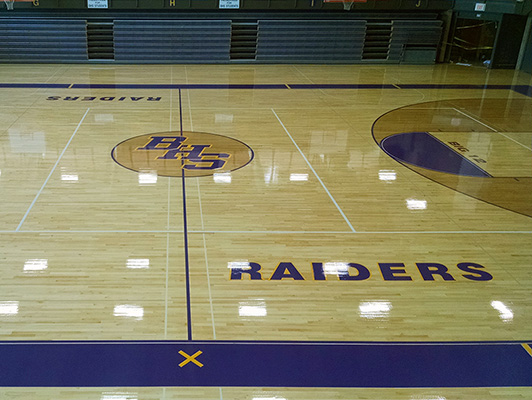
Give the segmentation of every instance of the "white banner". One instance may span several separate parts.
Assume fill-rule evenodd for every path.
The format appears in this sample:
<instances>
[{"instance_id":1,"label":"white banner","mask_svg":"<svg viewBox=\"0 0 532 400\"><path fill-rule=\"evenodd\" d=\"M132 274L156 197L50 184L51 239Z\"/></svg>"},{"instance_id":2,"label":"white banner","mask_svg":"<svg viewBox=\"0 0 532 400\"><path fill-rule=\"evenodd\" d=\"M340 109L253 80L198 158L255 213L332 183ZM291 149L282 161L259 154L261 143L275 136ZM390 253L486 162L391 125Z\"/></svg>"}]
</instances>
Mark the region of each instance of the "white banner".
<instances>
[{"instance_id":1,"label":"white banner","mask_svg":"<svg viewBox=\"0 0 532 400\"><path fill-rule=\"evenodd\" d=\"M88 8L108 8L108 0L87 0L88 2Z\"/></svg>"},{"instance_id":2,"label":"white banner","mask_svg":"<svg viewBox=\"0 0 532 400\"><path fill-rule=\"evenodd\" d=\"M238 9L239 7L239 0L220 0L219 3L219 8L222 9Z\"/></svg>"}]
</instances>

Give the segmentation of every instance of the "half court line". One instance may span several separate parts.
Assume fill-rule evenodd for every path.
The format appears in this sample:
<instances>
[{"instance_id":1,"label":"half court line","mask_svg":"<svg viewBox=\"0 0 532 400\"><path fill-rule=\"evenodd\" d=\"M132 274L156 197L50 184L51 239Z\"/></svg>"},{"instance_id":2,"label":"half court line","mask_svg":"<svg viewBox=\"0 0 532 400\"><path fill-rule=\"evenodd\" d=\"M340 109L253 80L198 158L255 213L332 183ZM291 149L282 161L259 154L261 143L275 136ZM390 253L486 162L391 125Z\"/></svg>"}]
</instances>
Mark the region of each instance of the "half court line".
<instances>
[{"instance_id":1,"label":"half court line","mask_svg":"<svg viewBox=\"0 0 532 400\"><path fill-rule=\"evenodd\" d=\"M190 276L189 259L188 244L187 221L186 189L185 180L185 173L183 168L181 175L182 181L182 188L183 210L183 228L184 242L185 264L186 286L187 317L187 337L190 342L192 339L191 313L190 292ZM182 104L181 89L179 89L179 106L180 128L180 135L183 136L183 125Z\"/></svg>"},{"instance_id":2,"label":"half court line","mask_svg":"<svg viewBox=\"0 0 532 400\"><path fill-rule=\"evenodd\" d=\"M356 232L356 231L336 201L314 169L308 160L287 129L273 108L271 110L293 143L307 164L330 198L342 216L352 232Z\"/></svg>"},{"instance_id":3,"label":"half court line","mask_svg":"<svg viewBox=\"0 0 532 400\"><path fill-rule=\"evenodd\" d=\"M31 210L35 204L37 200L47 184L58 165L71 142L78 131L85 118L91 108L87 108L87 109L70 138L57 160L45 181L38 192L33 201L30 205L15 231L18 232L25 221Z\"/></svg>"}]
</instances>

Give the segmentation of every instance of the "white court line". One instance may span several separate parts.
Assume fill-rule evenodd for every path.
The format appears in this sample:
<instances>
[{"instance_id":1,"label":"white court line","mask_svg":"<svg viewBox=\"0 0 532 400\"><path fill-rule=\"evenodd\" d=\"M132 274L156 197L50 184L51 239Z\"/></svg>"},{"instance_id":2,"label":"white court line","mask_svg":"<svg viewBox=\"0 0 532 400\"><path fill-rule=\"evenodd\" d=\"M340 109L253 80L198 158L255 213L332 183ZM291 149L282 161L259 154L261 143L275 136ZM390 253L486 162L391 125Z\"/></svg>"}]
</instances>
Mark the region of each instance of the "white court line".
<instances>
[{"instance_id":1,"label":"white court line","mask_svg":"<svg viewBox=\"0 0 532 400\"><path fill-rule=\"evenodd\" d=\"M183 233L183 230L171 230L173 229L165 230L81 230L24 230L18 231L14 230L8 231L0 231L0 233L38 233L36 234L45 233L79 233L84 234L99 233L103 234L110 233L114 234L117 233L125 233L132 234L136 233L141 234L151 233L154 234L177 233Z\"/></svg>"},{"instance_id":2,"label":"white court line","mask_svg":"<svg viewBox=\"0 0 532 400\"><path fill-rule=\"evenodd\" d=\"M532 147L529 147L508 136L503 133L499 131L497 133L512 141L525 148L532 151Z\"/></svg>"},{"instance_id":3,"label":"white court line","mask_svg":"<svg viewBox=\"0 0 532 400\"><path fill-rule=\"evenodd\" d=\"M36 196L23 217L21 221L15 231L18 232L28 215L34 205L54 172L60 161L62 157L66 151L80 127L88 113L90 109L88 107L85 113L70 138L57 160L47 178L38 192Z\"/></svg>"},{"instance_id":4,"label":"white court line","mask_svg":"<svg viewBox=\"0 0 532 400\"><path fill-rule=\"evenodd\" d=\"M497 132L497 130L482 122L468 114L456 108L453 108L455 111L465 116L482 125L486 127L494 132Z\"/></svg>"},{"instance_id":5,"label":"white court line","mask_svg":"<svg viewBox=\"0 0 532 400\"><path fill-rule=\"evenodd\" d=\"M314 174L338 210L343 217L345 221L353 232L356 232L352 225L336 201L316 172L308 160L287 129L273 108L271 110L287 134L301 155L304 159L308 166Z\"/></svg>"},{"instance_id":6,"label":"white court line","mask_svg":"<svg viewBox=\"0 0 532 400\"><path fill-rule=\"evenodd\" d=\"M510 140L527 149L532 151L532 148L525 145L497 130L485 124L466 113L463 112L455 108L452 108L456 111L464 115L478 123L492 130L492 131L497 133Z\"/></svg>"},{"instance_id":7,"label":"white court line","mask_svg":"<svg viewBox=\"0 0 532 400\"><path fill-rule=\"evenodd\" d=\"M213 339L216 339L216 334L214 318L213 304L211 288L209 267L206 244L206 238L204 233L202 233L203 239L204 256L207 275L207 280L209 300L210 309L213 334ZM205 228L202 207L201 193L199 179L196 179L198 192L199 210L200 212L201 226L203 232ZM190 128L192 132L194 130L191 109L190 94L190 90L187 89L187 93L189 114ZM186 67L185 68L186 82L188 85L188 76Z\"/></svg>"},{"instance_id":8,"label":"white court line","mask_svg":"<svg viewBox=\"0 0 532 400\"><path fill-rule=\"evenodd\" d=\"M412 89L423 97L421 99L420 101L418 100L420 103L427 98L426 97L426 96L424 92L423 92L419 89ZM395 79L396 79L398 83L396 85L395 83L392 85L396 86L397 89L402 90L398 85L405 84L405 82L404 82L396 76L395 75ZM426 108L429 109L431 108Z\"/></svg>"},{"instance_id":9,"label":"white court line","mask_svg":"<svg viewBox=\"0 0 532 400\"><path fill-rule=\"evenodd\" d=\"M202 233L206 234L207 233L211 234L214 233L221 233L250 234L254 233L257 234L348 234L350 235L354 233L360 233L362 232L346 231L235 231L226 231L210 230L205 231L188 231L195 234Z\"/></svg>"},{"instance_id":10,"label":"white court line","mask_svg":"<svg viewBox=\"0 0 532 400\"><path fill-rule=\"evenodd\" d=\"M301 71L300 70L297 66L296 67L295 65L291 67L297 70L296 71L300 74L312 84L314 84L316 83L312 80ZM313 89L318 91L325 96L332 97L328 93L324 92L326 91L322 88L318 89ZM288 83L287 85L289 85Z\"/></svg>"},{"instance_id":11,"label":"white court line","mask_svg":"<svg viewBox=\"0 0 532 400\"><path fill-rule=\"evenodd\" d=\"M304 346L314 345L325 346L396 346L487 346L509 345L522 346L523 342L529 342L532 340L502 341L473 341L443 342L434 341L428 342L407 342L393 341L389 342L353 341L338 342L332 341L297 341L293 340L279 341L257 341L247 340L237 341L233 340L229 341L203 341L194 341L194 345L208 345L212 344L221 345L250 345L259 346L263 345ZM153 345L166 346L170 344L183 345L191 342L184 340L152 341L148 340L106 341L86 341L76 340L74 341L26 341L22 342L12 341L6 341L0 342L0 346L64 346L97 345L124 346L141 344L146 345Z\"/></svg>"},{"instance_id":12,"label":"white court line","mask_svg":"<svg viewBox=\"0 0 532 400\"><path fill-rule=\"evenodd\" d=\"M337 235L342 234L351 235L355 233L358 235L361 234L399 234L403 235L410 234L532 234L532 231L355 231L281 231L189 231L189 233L214 233L237 234L330 234Z\"/></svg>"},{"instance_id":13,"label":"white court line","mask_svg":"<svg viewBox=\"0 0 532 400\"><path fill-rule=\"evenodd\" d=\"M190 93L190 89L187 89L187 97L189 116L190 126L190 130L193 131L194 131L194 129L192 119L191 106ZM188 77L188 73L186 65L185 68L185 81L187 85L189 84Z\"/></svg>"},{"instance_id":14,"label":"white court line","mask_svg":"<svg viewBox=\"0 0 532 400\"><path fill-rule=\"evenodd\" d=\"M439 107L435 106L433 107L420 107L410 108L405 111L429 110L457 110L453 107ZM407 107L409 106L404 106L404 107L400 107L399 109L404 109L402 108Z\"/></svg>"},{"instance_id":15,"label":"white court line","mask_svg":"<svg viewBox=\"0 0 532 400\"><path fill-rule=\"evenodd\" d=\"M167 339L168 317L168 302L169 280L169 252L170 230L169 232L170 224L170 198L171 200L170 192L171 184L171 179L169 176L168 181L168 192L167 207L168 211L167 216L167 231L168 231L166 235L167 239L166 248L166 265L165 288L165 313L164 322L165 320L164 327L164 338Z\"/></svg>"},{"instance_id":16,"label":"white court line","mask_svg":"<svg viewBox=\"0 0 532 400\"><path fill-rule=\"evenodd\" d=\"M209 267L207 252L206 241L205 233L202 233L203 239L204 255L205 261L208 290L210 308L212 325L213 333L213 339L216 340L216 334L214 318L213 303L211 289ZM200 179L196 179L198 191L198 195L202 230L204 230L204 222L202 208L201 194L199 180Z\"/></svg>"},{"instance_id":17,"label":"white court line","mask_svg":"<svg viewBox=\"0 0 532 400\"><path fill-rule=\"evenodd\" d=\"M173 89L170 89L170 101L169 99L170 105L170 113L169 130L171 133L172 129L173 105L172 96L173 98ZM171 84L173 84L173 66L171 66Z\"/></svg>"},{"instance_id":18,"label":"white court line","mask_svg":"<svg viewBox=\"0 0 532 400\"><path fill-rule=\"evenodd\" d=\"M60 68L59 66L51 76L50 74L50 77L43 83L49 83L49 82L57 73L63 69L63 68L61 65Z\"/></svg>"},{"instance_id":19,"label":"white court line","mask_svg":"<svg viewBox=\"0 0 532 400\"><path fill-rule=\"evenodd\" d=\"M312 84L314 84L314 82L301 71L300 70L300 69L296 67L298 66L292 65L293 70L294 69L302 76L306 79Z\"/></svg>"},{"instance_id":20,"label":"white court line","mask_svg":"<svg viewBox=\"0 0 532 400\"><path fill-rule=\"evenodd\" d=\"M206 241L205 235L203 232L203 240L205 263L207 275L207 280L209 300L213 333L213 339L216 340L216 332L215 327L212 296L210 278L208 258L207 254ZM191 102L190 89L187 89L187 97L189 117L190 126L190 130L194 131ZM202 207L201 194L199 180L200 179L196 179L198 191L198 195L200 211L201 223L202 230L204 230L204 221ZM186 84L190 83L188 82L188 73L186 65L185 68L185 72ZM220 400L223 400L222 391L223 388L219 387L220 396Z\"/></svg>"},{"instance_id":21,"label":"white court line","mask_svg":"<svg viewBox=\"0 0 532 400\"><path fill-rule=\"evenodd\" d=\"M35 100L30 104L26 104L26 108L24 110L16 119L12 124L5 128L6 131L10 129L13 125L15 125L22 116L29 110L34 110L40 107L36 104L41 100L38 96L35 96ZM58 71L62 69L64 67L60 67L44 82L46 83L56 75ZM31 94L37 94L42 90L44 89L40 88L37 88L31 92L33 93ZM42 107L47 109L48 110L50 109L47 107Z\"/></svg>"},{"instance_id":22,"label":"white court line","mask_svg":"<svg viewBox=\"0 0 532 400\"><path fill-rule=\"evenodd\" d=\"M169 281L169 259L170 237L170 210L171 194L170 196L171 188L171 179L169 176L168 180L167 213L167 230L166 237L167 241L166 246L166 260L165 283L165 296L164 329L164 338L167 339L168 327L168 303ZM169 127L169 131L172 131L173 105L172 98L173 93L173 89L170 89L170 104ZM170 71L171 85L173 82L173 66L171 66ZM163 395L165 398L165 391L163 388Z\"/></svg>"}]
</instances>

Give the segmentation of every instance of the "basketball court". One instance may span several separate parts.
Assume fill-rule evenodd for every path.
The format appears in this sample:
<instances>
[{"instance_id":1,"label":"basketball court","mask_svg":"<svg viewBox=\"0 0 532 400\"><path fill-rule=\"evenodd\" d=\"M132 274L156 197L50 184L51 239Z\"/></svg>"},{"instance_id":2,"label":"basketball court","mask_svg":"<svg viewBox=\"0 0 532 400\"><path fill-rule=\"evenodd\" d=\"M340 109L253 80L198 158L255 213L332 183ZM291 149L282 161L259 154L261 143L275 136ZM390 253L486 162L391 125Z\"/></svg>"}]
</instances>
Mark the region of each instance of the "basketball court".
<instances>
[{"instance_id":1,"label":"basketball court","mask_svg":"<svg viewBox=\"0 0 532 400\"><path fill-rule=\"evenodd\" d=\"M532 256L532 79L524 73L447 65L425 66L210 65L1 65L0 69L1 167L0 348L2 364L0 395L1 399L112 400L197 399L279 400L322 399L527 399L532 397L532 317L530 265Z\"/></svg>"}]
</instances>

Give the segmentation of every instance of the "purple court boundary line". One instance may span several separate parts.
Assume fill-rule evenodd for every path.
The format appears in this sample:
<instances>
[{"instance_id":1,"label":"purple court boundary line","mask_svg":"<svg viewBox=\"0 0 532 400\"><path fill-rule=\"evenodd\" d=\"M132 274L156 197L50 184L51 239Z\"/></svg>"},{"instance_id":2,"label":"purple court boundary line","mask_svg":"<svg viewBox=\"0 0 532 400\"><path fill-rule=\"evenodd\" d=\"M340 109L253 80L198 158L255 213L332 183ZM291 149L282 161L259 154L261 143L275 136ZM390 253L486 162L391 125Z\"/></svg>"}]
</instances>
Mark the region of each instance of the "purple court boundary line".
<instances>
[{"instance_id":1,"label":"purple court boundary line","mask_svg":"<svg viewBox=\"0 0 532 400\"><path fill-rule=\"evenodd\" d=\"M395 90L406 89L460 89L493 90L511 90L532 98L532 86L526 85L476 84L58 84L36 83L0 83L0 88L46 88L69 89L181 89L251 89L255 90L264 89L281 89L286 90L311 89L350 89L354 90L369 89L391 89Z\"/></svg>"}]
</instances>

